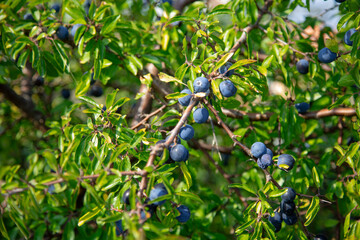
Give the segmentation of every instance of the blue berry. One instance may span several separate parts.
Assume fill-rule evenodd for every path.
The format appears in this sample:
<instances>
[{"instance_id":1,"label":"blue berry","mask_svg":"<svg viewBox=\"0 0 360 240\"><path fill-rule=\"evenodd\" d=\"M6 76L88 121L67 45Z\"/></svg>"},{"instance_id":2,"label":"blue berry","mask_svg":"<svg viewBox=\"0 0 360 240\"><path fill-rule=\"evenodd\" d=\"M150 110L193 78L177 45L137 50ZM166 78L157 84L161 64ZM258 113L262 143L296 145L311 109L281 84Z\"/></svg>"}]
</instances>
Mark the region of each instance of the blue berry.
<instances>
[{"instance_id":1,"label":"blue berry","mask_svg":"<svg viewBox=\"0 0 360 240\"><path fill-rule=\"evenodd\" d=\"M56 34L59 39L61 40L65 40L67 39L69 35L68 30L66 27L62 26L60 26L57 30Z\"/></svg>"},{"instance_id":2,"label":"blue berry","mask_svg":"<svg viewBox=\"0 0 360 240\"><path fill-rule=\"evenodd\" d=\"M82 26L84 25L82 24L75 24L72 28L70 32L70 35L73 39L74 38L77 30Z\"/></svg>"},{"instance_id":3,"label":"blue berry","mask_svg":"<svg viewBox=\"0 0 360 240\"><path fill-rule=\"evenodd\" d=\"M281 200L280 209L281 207L281 212L286 214L289 215L293 214L295 210L296 206L295 208L295 203L291 201L289 202L287 202L283 200L282 202Z\"/></svg>"},{"instance_id":4,"label":"blue berry","mask_svg":"<svg viewBox=\"0 0 360 240\"><path fill-rule=\"evenodd\" d=\"M191 99L192 95L191 97L192 92L188 89L187 88L183 90L182 89L181 93L185 93L189 95L186 96L178 99L178 102L183 106L188 106L190 103Z\"/></svg>"},{"instance_id":5,"label":"blue berry","mask_svg":"<svg viewBox=\"0 0 360 240\"><path fill-rule=\"evenodd\" d=\"M260 158L258 158L257 161L258 166L263 169L266 169L267 168L262 162Z\"/></svg>"},{"instance_id":6,"label":"blue berry","mask_svg":"<svg viewBox=\"0 0 360 240\"><path fill-rule=\"evenodd\" d=\"M55 11L57 14L60 10L61 9L61 5L57 3L54 3L51 7L50 9L56 10Z\"/></svg>"},{"instance_id":7,"label":"blue berry","mask_svg":"<svg viewBox=\"0 0 360 240\"><path fill-rule=\"evenodd\" d=\"M167 188L163 188L159 187L157 188L155 188L150 191L150 195L149 198L151 201L155 200L155 199L168 194L167 190L165 189ZM159 206L157 205L161 205L165 203L165 200L157 202L155 202L152 204Z\"/></svg>"},{"instance_id":8,"label":"blue berry","mask_svg":"<svg viewBox=\"0 0 360 240\"><path fill-rule=\"evenodd\" d=\"M299 103L295 104L295 108L297 109L298 113L302 114L307 112L310 108L310 107L309 103L305 102L301 102L303 103Z\"/></svg>"},{"instance_id":9,"label":"blue berry","mask_svg":"<svg viewBox=\"0 0 360 240\"><path fill-rule=\"evenodd\" d=\"M278 157L278 162L277 164L280 169L287 171L291 170L294 166L295 162L294 158L291 155L287 154L283 154Z\"/></svg>"},{"instance_id":10,"label":"blue berry","mask_svg":"<svg viewBox=\"0 0 360 240\"><path fill-rule=\"evenodd\" d=\"M32 14L30 13L28 13L24 15L24 20L33 21L34 21L34 18Z\"/></svg>"},{"instance_id":11,"label":"blue berry","mask_svg":"<svg viewBox=\"0 0 360 240\"><path fill-rule=\"evenodd\" d=\"M318 58L320 62L325 63L329 63L335 60L336 60L337 56L337 54L333 52L328 48L324 47L326 48L321 49L318 54Z\"/></svg>"},{"instance_id":12,"label":"blue berry","mask_svg":"<svg viewBox=\"0 0 360 240\"><path fill-rule=\"evenodd\" d=\"M297 216L295 212L292 214L288 215L284 213L282 213L282 218L284 222L288 225L294 225L297 221Z\"/></svg>"},{"instance_id":13,"label":"blue berry","mask_svg":"<svg viewBox=\"0 0 360 240\"><path fill-rule=\"evenodd\" d=\"M273 163L272 156L269 154L265 154L260 157L262 158L259 158L261 162L265 167L266 168L272 165L273 165Z\"/></svg>"},{"instance_id":14,"label":"blue berry","mask_svg":"<svg viewBox=\"0 0 360 240\"><path fill-rule=\"evenodd\" d=\"M187 141L191 140L194 136L194 130L192 126L191 125L187 125L185 126L184 126L180 129L179 134L180 138L181 138L186 141Z\"/></svg>"},{"instance_id":15,"label":"blue berry","mask_svg":"<svg viewBox=\"0 0 360 240\"><path fill-rule=\"evenodd\" d=\"M68 89L62 89L61 92L61 94L64 99L68 99L70 96L70 90Z\"/></svg>"},{"instance_id":16,"label":"blue berry","mask_svg":"<svg viewBox=\"0 0 360 240\"><path fill-rule=\"evenodd\" d=\"M350 46L354 45L353 44L353 41L350 40L351 36L357 31L355 30L357 29L353 28L349 30L345 33L344 38L345 45L346 44Z\"/></svg>"},{"instance_id":17,"label":"blue berry","mask_svg":"<svg viewBox=\"0 0 360 240\"><path fill-rule=\"evenodd\" d=\"M180 222L183 223L187 222L190 218L191 214L190 210L187 206L183 205L181 205L176 209L179 211L180 215L175 218Z\"/></svg>"},{"instance_id":18,"label":"blue berry","mask_svg":"<svg viewBox=\"0 0 360 240\"><path fill-rule=\"evenodd\" d=\"M303 74L307 74L309 70L309 63L306 59L303 59L299 60L296 64L296 68L299 73Z\"/></svg>"},{"instance_id":19,"label":"blue berry","mask_svg":"<svg viewBox=\"0 0 360 240\"><path fill-rule=\"evenodd\" d=\"M210 84L207 78L203 77L199 77L195 79L193 84L194 90L195 93L204 92L205 92L209 89L210 85Z\"/></svg>"},{"instance_id":20,"label":"blue berry","mask_svg":"<svg viewBox=\"0 0 360 240\"><path fill-rule=\"evenodd\" d=\"M204 123L208 120L209 116L209 113L207 109L205 108L197 108L193 113L193 117L195 122L198 123Z\"/></svg>"},{"instance_id":21,"label":"blue berry","mask_svg":"<svg viewBox=\"0 0 360 240\"><path fill-rule=\"evenodd\" d=\"M229 77L234 74L235 69L233 69L229 71L228 70L232 65L233 64L229 62L227 63L224 65L223 65L219 68L219 72L220 74L224 74L226 72L225 76L228 77Z\"/></svg>"},{"instance_id":22,"label":"blue berry","mask_svg":"<svg viewBox=\"0 0 360 240\"><path fill-rule=\"evenodd\" d=\"M90 90L89 93L91 96L98 97L102 96L103 92L103 91L102 87L97 85L93 85Z\"/></svg>"},{"instance_id":23,"label":"blue berry","mask_svg":"<svg viewBox=\"0 0 360 240\"><path fill-rule=\"evenodd\" d=\"M290 187L285 187L289 190L281 196L282 201L289 202L293 202L296 196L296 192Z\"/></svg>"},{"instance_id":24,"label":"blue berry","mask_svg":"<svg viewBox=\"0 0 360 240\"><path fill-rule=\"evenodd\" d=\"M270 215L268 218L269 222L273 225L274 225L275 229L275 233L276 232L280 231L282 222L282 218L281 213L277 212L275 212L273 217Z\"/></svg>"},{"instance_id":25,"label":"blue berry","mask_svg":"<svg viewBox=\"0 0 360 240\"><path fill-rule=\"evenodd\" d=\"M170 151L170 155L171 159L175 161L176 162L185 161L187 160L189 156L189 152L188 151L183 145L179 144L173 146Z\"/></svg>"},{"instance_id":26,"label":"blue berry","mask_svg":"<svg viewBox=\"0 0 360 240\"><path fill-rule=\"evenodd\" d=\"M234 85L230 80L226 80L222 82L221 82L219 86L220 91L223 96L226 97L231 97L235 95L237 91L237 89Z\"/></svg>"},{"instance_id":27,"label":"blue berry","mask_svg":"<svg viewBox=\"0 0 360 240\"><path fill-rule=\"evenodd\" d=\"M267 147L266 154L268 154L272 157L270 158L273 158L273 152L268 148Z\"/></svg>"},{"instance_id":28,"label":"blue berry","mask_svg":"<svg viewBox=\"0 0 360 240\"><path fill-rule=\"evenodd\" d=\"M119 236L124 232L123 229L122 224L122 220L118 220L118 222L117 220L115 224L116 226L116 235Z\"/></svg>"},{"instance_id":29,"label":"blue berry","mask_svg":"<svg viewBox=\"0 0 360 240\"><path fill-rule=\"evenodd\" d=\"M267 149L264 143L260 142L255 142L251 147L251 153L255 158L259 158L264 154L266 153Z\"/></svg>"},{"instance_id":30,"label":"blue berry","mask_svg":"<svg viewBox=\"0 0 360 240\"><path fill-rule=\"evenodd\" d=\"M126 204L130 204L129 195L130 197L130 189L127 189L124 193L122 197L122 202Z\"/></svg>"}]
</instances>

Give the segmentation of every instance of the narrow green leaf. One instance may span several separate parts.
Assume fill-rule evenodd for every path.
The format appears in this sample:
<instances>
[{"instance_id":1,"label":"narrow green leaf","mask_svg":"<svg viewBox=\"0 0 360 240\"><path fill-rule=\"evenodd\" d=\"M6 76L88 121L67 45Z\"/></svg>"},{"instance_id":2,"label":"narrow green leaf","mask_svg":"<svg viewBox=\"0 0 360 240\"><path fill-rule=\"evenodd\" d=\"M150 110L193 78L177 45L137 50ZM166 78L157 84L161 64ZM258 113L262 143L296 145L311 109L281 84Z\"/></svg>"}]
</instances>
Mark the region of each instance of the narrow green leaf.
<instances>
[{"instance_id":1,"label":"narrow green leaf","mask_svg":"<svg viewBox=\"0 0 360 240\"><path fill-rule=\"evenodd\" d=\"M314 166L312 169L314 183L316 184L317 188L321 187L320 186L320 182L319 175L318 175L316 167Z\"/></svg>"},{"instance_id":2,"label":"narrow green leaf","mask_svg":"<svg viewBox=\"0 0 360 240\"><path fill-rule=\"evenodd\" d=\"M253 63L257 61L258 60L247 59L243 59L236 62L236 63L232 65L229 69L230 70L237 68L241 66Z\"/></svg>"},{"instance_id":3,"label":"narrow green leaf","mask_svg":"<svg viewBox=\"0 0 360 240\"><path fill-rule=\"evenodd\" d=\"M177 192L176 195L183 197L186 199L194 200L199 202L202 203L203 203L203 202L199 196L193 193L189 192L184 192L185 191L181 192Z\"/></svg>"},{"instance_id":4,"label":"narrow green leaf","mask_svg":"<svg viewBox=\"0 0 360 240\"><path fill-rule=\"evenodd\" d=\"M255 191L253 190L248 186L244 184L234 183L235 184L231 184L227 187L232 188L240 188L249 192L250 193L251 193L256 196L257 195Z\"/></svg>"},{"instance_id":5,"label":"narrow green leaf","mask_svg":"<svg viewBox=\"0 0 360 240\"><path fill-rule=\"evenodd\" d=\"M213 71L215 72L216 71L222 66L226 63L228 62L228 61L233 55L232 53L228 53L226 54L217 62Z\"/></svg>"},{"instance_id":6,"label":"narrow green leaf","mask_svg":"<svg viewBox=\"0 0 360 240\"><path fill-rule=\"evenodd\" d=\"M171 93L173 94L169 94L164 97L167 99L178 99L186 96L189 94L183 93Z\"/></svg>"},{"instance_id":7,"label":"narrow green leaf","mask_svg":"<svg viewBox=\"0 0 360 240\"><path fill-rule=\"evenodd\" d=\"M288 190L289 189L286 188L282 189L276 189L269 193L269 197L278 197L286 193Z\"/></svg>"},{"instance_id":8,"label":"narrow green leaf","mask_svg":"<svg viewBox=\"0 0 360 240\"><path fill-rule=\"evenodd\" d=\"M161 72L158 74L161 81L166 82L175 82L186 86L187 85L183 83L183 82L178 79L168 75L162 72Z\"/></svg>"},{"instance_id":9,"label":"narrow green leaf","mask_svg":"<svg viewBox=\"0 0 360 240\"><path fill-rule=\"evenodd\" d=\"M85 214L81 217L80 218L78 224L79 227L83 225L83 224L91 219L97 215L101 210L104 206L104 205L101 207L99 207L97 206L90 211Z\"/></svg>"},{"instance_id":10,"label":"narrow green leaf","mask_svg":"<svg viewBox=\"0 0 360 240\"><path fill-rule=\"evenodd\" d=\"M319 197L315 196L316 197L313 197L309 208L305 216L307 220L304 225L307 226L311 223L316 216L320 208L319 202L320 203Z\"/></svg>"},{"instance_id":11,"label":"narrow green leaf","mask_svg":"<svg viewBox=\"0 0 360 240\"><path fill-rule=\"evenodd\" d=\"M183 174L188 188L189 190L192 185L192 178L190 173L185 163L186 162L180 162L180 167L183 173Z\"/></svg>"},{"instance_id":12,"label":"narrow green leaf","mask_svg":"<svg viewBox=\"0 0 360 240\"><path fill-rule=\"evenodd\" d=\"M1 215L0 220L0 231L4 238L5 237L6 239L10 239L10 238L8 234L3 221L3 217Z\"/></svg>"},{"instance_id":13,"label":"narrow green leaf","mask_svg":"<svg viewBox=\"0 0 360 240\"><path fill-rule=\"evenodd\" d=\"M248 228L254 224L255 224L256 220L257 219L252 219L247 222L243 224L239 227L237 228L236 233L236 234L240 235L243 232Z\"/></svg>"}]
</instances>

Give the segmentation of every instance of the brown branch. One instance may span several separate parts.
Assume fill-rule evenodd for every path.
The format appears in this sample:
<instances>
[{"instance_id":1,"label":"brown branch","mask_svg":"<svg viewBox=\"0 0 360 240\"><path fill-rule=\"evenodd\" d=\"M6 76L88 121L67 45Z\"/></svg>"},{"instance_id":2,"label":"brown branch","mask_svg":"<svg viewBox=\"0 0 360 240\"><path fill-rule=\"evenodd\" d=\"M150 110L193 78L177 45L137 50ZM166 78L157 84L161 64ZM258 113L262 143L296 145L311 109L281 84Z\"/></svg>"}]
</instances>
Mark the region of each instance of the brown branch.
<instances>
[{"instance_id":1,"label":"brown branch","mask_svg":"<svg viewBox=\"0 0 360 240\"><path fill-rule=\"evenodd\" d=\"M6 99L13 103L16 106L23 112L24 112L27 118L33 121L36 127L45 132L48 129L45 125L45 117L42 113L35 109L35 106L33 102L27 100L23 97L19 95L7 84L0 84L0 93L2 93Z\"/></svg>"},{"instance_id":2,"label":"brown branch","mask_svg":"<svg viewBox=\"0 0 360 240\"><path fill-rule=\"evenodd\" d=\"M204 149L208 151L217 150L219 150L219 152L227 154L231 154L233 147L229 147L221 146L215 147L212 145L205 143L202 141L197 141L193 139L191 142L187 142L191 144L191 148L192 147L196 149Z\"/></svg>"},{"instance_id":3,"label":"brown branch","mask_svg":"<svg viewBox=\"0 0 360 240\"><path fill-rule=\"evenodd\" d=\"M143 170L141 171L127 171L119 172L121 175L126 176L131 176L138 175L142 176L147 172ZM7 197L12 195L15 194L23 192L29 189L28 187L24 188L16 188L8 191L4 194L1 195L7 196ZM60 183L65 182L66 182L66 179L62 178L60 179L59 179L44 183L41 184L47 186ZM95 179L99 177L101 175L99 174L96 174L92 175L88 175L76 178L79 180L79 181L87 179ZM106 174L108 175L106 176L115 175L116 175L116 173L110 172Z\"/></svg>"},{"instance_id":4,"label":"brown branch","mask_svg":"<svg viewBox=\"0 0 360 240\"><path fill-rule=\"evenodd\" d=\"M166 142L162 144L157 144L153 147L149 157L146 165L145 168L153 166L153 163L156 157L157 153L168 147L174 140L180 130L181 127L185 124L187 119L191 113L192 109L198 104L198 100L197 99L193 99L189 105L183 113L183 114L179 121L172 131L172 132L169 136ZM147 186L147 182L148 180L147 176L148 174L146 171L144 175L142 175L142 179L140 184L140 188L138 194L138 195L141 199L143 195L143 192Z\"/></svg>"},{"instance_id":5,"label":"brown branch","mask_svg":"<svg viewBox=\"0 0 360 240\"><path fill-rule=\"evenodd\" d=\"M150 113L152 104L152 100L151 95L149 90L145 84L143 84L140 86L139 93L141 94L143 93L144 94L140 99L134 108L135 110L133 113L134 118L131 124L133 126L137 125L141 120L142 113L143 114L145 114Z\"/></svg>"},{"instance_id":6,"label":"brown branch","mask_svg":"<svg viewBox=\"0 0 360 240\"><path fill-rule=\"evenodd\" d=\"M149 120L152 116L156 115L162 111L168 106L166 105L161 106L159 109L158 109L149 114L142 120L138 123L132 127L130 128L133 130L137 128L147 122L147 120Z\"/></svg>"}]
</instances>

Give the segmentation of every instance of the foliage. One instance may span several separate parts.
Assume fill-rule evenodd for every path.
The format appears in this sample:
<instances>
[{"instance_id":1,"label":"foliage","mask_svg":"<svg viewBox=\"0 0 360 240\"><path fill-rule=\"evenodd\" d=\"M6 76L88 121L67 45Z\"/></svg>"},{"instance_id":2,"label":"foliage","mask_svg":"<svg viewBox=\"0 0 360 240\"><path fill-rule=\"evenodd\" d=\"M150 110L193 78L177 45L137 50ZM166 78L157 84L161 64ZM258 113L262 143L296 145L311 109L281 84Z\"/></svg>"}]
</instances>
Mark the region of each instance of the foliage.
<instances>
[{"instance_id":1,"label":"foliage","mask_svg":"<svg viewBox=\"0 0 360 240\"><path fill-rule=\"evenodd\" d=\"M137 239L187 238L196 239L310 239L320 232L337 239L355 239L360 236L359 205L360 201L359 160L360 99L359 94L360 35L357 31L352 37L353 46L345 46L342 39L348 29L358 28L360 19L358 0L348 0L338 6L342 16L335 32L326 26L316 33L316 26L324 26L315 18L298 25L286 18L296 6L309 7L312 1L252 0L235 0L209 10L204 2L194 0L178 12L168 3L137 0L95 0L85 9L83 1L63 0L59 13L52 9L49 1L4 0L0 9L0 91L3 97L0 110L0 173L1 205L0 232L5 239L53 239L116 239L116 223L121 219L125 232L119 238ZM275 228L267 219L280 205L283 187L292 187L298 194L295 200L300 221L292 226L282 225L282 229L275 234ZM275 161L281 153L291 154L296 160L293 170L283 171L276 165L261 170L250 152L250 146L257 141L263 142L273 151ZM190 151L188 161L167 164L169 144L174 142L178 132L186 122L196 130L194 140L180 142ZM197 93L188 107L179 106L177 99L187 95L180 92L186 87L193 91L193 81L200 75L211 80L211 94ZM209 110L211 120L202 124L195 124L191 113L195 105ZM325 46L339 55L336 61L324 65L317 60L317 52ZM224 79L230 79L238 89L235 97L223 98L218 87ZM156 183L164 183L168 194L145 204L146 198ZM190 221L183 223L177 221L179 205L186 205L191 211ZM309 74L300 74L296 69L296 62L303 58L309 60ZM157 207L153 216L142 217L141 211L149 212L149 203L165 200L165 204ZM55 33L60 25L69 28L69 38L61 41ZM300 114L295 110L295 103L310 102L310 112ZM219 68L231 61L235 74L228 76L219 73ZM103 87L105 93L98 98L90 93L93 86ZM63 88L71 89L71 97L65 100L60 94ZM121 200L126 189L130 189L128 205ZM37 86L32 83L40 76L45 78L44 85ZM82 24L72 38L70 29L76 24ZM23 20L25 13L32 13L34 20ZM154 144L168 136L164 144Z\"/></svg>"}]
</instances>

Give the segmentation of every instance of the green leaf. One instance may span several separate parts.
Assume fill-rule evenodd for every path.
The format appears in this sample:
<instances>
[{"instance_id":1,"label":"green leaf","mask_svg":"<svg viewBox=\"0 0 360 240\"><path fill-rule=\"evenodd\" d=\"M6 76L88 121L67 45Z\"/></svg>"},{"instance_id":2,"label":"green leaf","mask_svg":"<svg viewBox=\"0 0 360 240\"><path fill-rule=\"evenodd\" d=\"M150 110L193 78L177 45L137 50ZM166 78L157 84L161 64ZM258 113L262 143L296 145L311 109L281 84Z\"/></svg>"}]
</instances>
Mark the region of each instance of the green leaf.
<instances>
[{"instance_id":1,"label":"green leaf","mask_svg":"<svg viewBox=\"0 0 360 240\"><path fill-rule=\"evenodd\" d=\"M101 109L100 105L95 102L94 100L89 97L85 96L79 96L78 98L83 101L98 108L99 109Z\"/></svg>"},{"instance_id":2,"label":"green leaf","mask_svg":"<svg viewBox=\"0 0 360 240\"><path fill-rule=\"evenodd\" d=\"M115 100L116 95L118 91L116 90L114 91L110 94L109 93L106 97L106 108L109 109L110 109L110 106L111 108Z\"/></svg>"},{"instance_id":3,"label":"green leaf","mask_svg":"<svg viewBox=\"0 0 360 240\"><path fill-rule=\"evenodd\" d=\"M106 18L105 22L102 27L100 33L101 35L105 35L113 31L116 26L117 23L120 18L120 15L113 15L115 16L110 16Z\"/></svg>"},{"instance_id":4,"label":"green leaf","mask_svg":"<svg viewBox=\"0 0 360 240\"><path fill-rule=\"evenodd\" d=\"M152 204L156 202L159 202L164 200L168 200L172 198L172 195L168 194L161 196L153 200L148 202L147 204Z\"/></svg>"},{"instance_id":5,"label":"green leaf","mask_svg":"<svg viewBox=\"0 0 360 240\"><path fill-rule=\"evenodd\" d=\"M173 94L169 94L164 97L167 99L178 99L184 97L188 95L187 93L171 93Z\"/></svg>"},{"instance_id":6,"label":"green leaf","mask_svg":"<svg viewBox=\"0 0 360 240\"><path fill-rule=\"evenodd\" d=\"M171 76L168 75L162 72L161 72L157 75L159 75L159 79L164 82L175 82L186 86L186 84L185 84L180 80Z\"/></svg>"},{"instance_id":7,"label":"green leaf","mask_svg":"<svg viewBox=\"0 0 360 240\"><path fill-rule=\"evenodd\" d=\"M230 70L237 68L244 65L250 64L256 62L257 62L257 60L247 59L243 59L236 62L236 63L232 65L229 69Z\"/></svg>"},{"instance_id":8,"label":"green leaf","mask_svg":"<svg viewBox=\"0 0 360 240\"><path fill-rule=\"evenodd\" d=\"M337 25L337 30L339 31L344 24L356 13L354 12L349 12L345 14L339 21Z\"/></svg>"},{"instance_id":9,"label":"green leaf","mask_svg":"<svg viewBox=\"0 0 360 240\"><path fill-rule=\"evenodd\" d=\"M0 220L0 231L4 238L9 239L10 239L9 235L8 234L3 221L3 217L1 215Z\"/></svg>"},{"instance_id":10,"label":"green leaf","mask_svg":"<svg viewBox=\"0 0 360 240\"><path fill-rule=\"evenodd\" d=\"M224 9L224 5L220 5L216 7L210 12L211 13L206 14L207 19L208 18L216 16L222 14L230 14L230 15L234 13L229 9L225 8Z\"/></svg>"},{"instance_id":11,"label":"green leaf","mask_svg":"<svg viewBox=\"0 0 360 240\"><path fill-rule=\"evenodd\" d=\"M351 213L351 211L346 215L344 223L344 237L346 237L350 229L350 219L352 211Z\"/></svg>"},{"instance_id":12,"label":"green leaf","mask_svg":"<svg viewBox=\"0 0 360 240\"><path fill-rule=\"evenodd\" d=\"M315 196L312 199L310 206L307 212L305 217L307 220L304 225L307 226L311 223L316 216L320 208L319 202L320 203L319 197Z\"/></svg>"},{"instance_id":13,"label":"green leaf","mask_svg":"<svg viewBox=\"0 0 360 240\"><path fill-rule=\"evenodd\" d=\"M77 82L76 90L75 91L75 95L77 98L85 94L88 90L90 86L91 76L91 72L88 72L82 76L81 80Z\"/></svg>"},{"instance_id":14,"label":"green leaf","mask_svg":"<svg viewBox=\"0 0 360 240\"><path fill-rule=\"evenodd\" d=\"M343 75L338 82L338 85L341 86L351 86L355 84L355 80L354 79L350 74L345 74L347 75Z\"/></svg>"},{"instance_id":15,"label":"green leaf","mask_svg":"<svg viewBox=\"0 0 360 240\"><path fill-rule=\"evenodd\" d=\"M194 19L190 17L186 16L176 16L172 18L166 23L166 27L167 26L172 23L174 22L181 21L194 21Z\"/></svg>"},{"instance_id":16,"label":"green leaf","mask_svg":"<svg viewBox=\"0 0 360 240\"><path fill-rule=\"evenodd\" d=\"M314 183L316 184L317 188L321 187L320 186L320 182L319 175L318 175L316 167L314 166L312 169Z\"/></svg>"},{"instance_id":17,"label":"green leaf","mask_svg":"<svg viewBox=\"0 0 360 240\"><path fill-rule=\"evenodd\" d=\"M132 139L130 144L130 148L134 148L135 147L141 142L142 138L146 135L146 131L143 130L145 129L143 129L139 130Z\"/></svg>"},{"instance_id":18,"label":"green leaf","mask_svg":"<svg viewBox=\"0 0 360 240\"><path fill-rule=\"evenodd\" d=\"M214 70L213 68L214 73L216 71L222 66L226 63L227 63L229 59L233 56L233 53L228 53L224 55L216 64ZM234 66L236 64L235 62Z\"/></svg>"},{"instance_id":19,"label":"green leaf","mask_svg":"<svg viewBox=\"0 0 360 240\"><path fill-rule=\"evenodd\" d=\"M236 233L236 234L240 235L243 232L248 228L254 224L255 224L256 220L257 219L252 219L243 224L241 226L237 228Z\"/></svg>"},{"instance_id":20,"label":"green leaf","mask_svg":"<svg viewBox=\"0 0 360 240\"><path fill-rule=\"evenodd\" d=\"M288 190L287 188L282 188L284 189L276 189L269 193L269 197L278 197L286 193Z\"/></svg>"},{"instance_id":21,"label":"green leaf","mask_svg":"<svg viewBox=\"0 0 360 240\"><path fill-rule=\"evenodd\" d=\"M240 188L249 192L250 193L251 193L256 196L257 196L256 192L253 190L248 186L244 184L236 183L232 184L231 184L227 187L232 188Z\"/></svg>"},{"instance_id":22,"label":"green leaf","mask_svg":"<svg viewBox=\"0 0 360 240\"><path fill-rule=\"evenodd\" d=\"M192 178L190 173L185 163L186 162L180 162L180 167L183 173L188 189L189 190L192 185Z\"/></svg>"},{"instance_id":23,"label":"green leaf","mask_svg":"<svg viewBox=\"0 0 360 240\"><path fill-rule=\"evenodd\" d=\"M103 209L104 205L102 207L98 207L98 206L95 207L90 211L85 214L81 217L80 218L78 224L79 227L83 225L86 222L90 220L94 217Z\"/></svg>"},{"instance_id":24,"label":"green leaf","mask_svg":"<svg viewBox=\"0 0 360 240\"><path fill-rule=\"evenodd\" d=\"M202 203L203 203L203 199L202 201L201 198L197 195L193 193L189 192L185 192L184 191L180 192L177 192L176 195L183 197L186 199L194 200L199 202Z\"/></svg>"},{"instance_id":25,"label":"green leaf","mask_svg":"<svg viewBox=\"0 0 360 240\"><path fill-rule=\"evenodd\" d=\"M18 228L25 238L26 239L30 238L29 237L29 233L25 224L24 221L17 216L15 215L14 211L10 211L9 213L9 217L10 217L13 223L15 223Z\"/></svg>"},{"instance_id":26,"label":"green leaf","mask_svg":"<svg viewBox=\"0 0 360 240\"><path fill-rule=\"evenodd\" d=\"M115 108L121 107L123 105L127 102L130 101L130 98L124 97L122 98L121 98L115 102L116 103L112 106Z\"/></svg>"}]
</instances>

